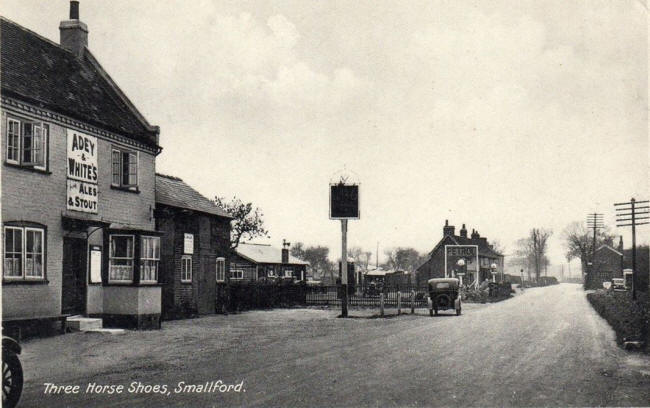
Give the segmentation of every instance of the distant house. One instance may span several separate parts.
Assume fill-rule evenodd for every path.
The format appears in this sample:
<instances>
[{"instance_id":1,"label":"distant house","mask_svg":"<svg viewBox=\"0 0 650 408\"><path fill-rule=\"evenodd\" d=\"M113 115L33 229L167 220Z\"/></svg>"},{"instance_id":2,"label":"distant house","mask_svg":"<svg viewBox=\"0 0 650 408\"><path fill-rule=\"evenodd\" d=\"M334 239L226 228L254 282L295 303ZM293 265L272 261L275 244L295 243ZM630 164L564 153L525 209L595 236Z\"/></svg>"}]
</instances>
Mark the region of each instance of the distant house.
<instances>
[{"instance_id":1,"label":"distant house","mask_svg":"<svg viewBox=\"0 0 650 408\"><path fill-rule=\"evenodd\" d=\"M479 280L481 282L491 278L491 265L495 263L497 267L496 272L502 274L504 265L503 260L504 256L493 249L486 237L481 237L478 231L473 230L471 236L468 237L468 232L464 224L463 224L459 235L455 235L455 227L446 221L443 230L443 236L429 254L429 259L416 269L416 282L418 286L425 286L428 279L445 277L445 245L476 245L478 248L478 265L468 265L467 274L465 278L466 283L473 282L476 278L476 272L478 268Z\"/></svg>"},{"instance_id":2,"label":"distant house","mask_svg":"<svg viewBox=\"0 0 650 408\"><path fill-rule=\"evenodd\" d=\"M607 281L611 282L612 278L623 278L624 258L622 248L622 240L619 241L619 250L607 245L601 245L595 252L592 264L592 268L588 270L585 276L585 289L598 289L603 288L602 283Z\"/></svg>"},{"instance_id":3,"label":"distant house","mask_svg":"<svg viewBox=\"0 0 650 408\"><path fill-rule=\"evenodd\" d=\"M163 233L160 268L160 282L162 286L162 310L163 318L173 318L195 313L202 314L215 313L216 288L219 282L226 282L230 249L230 222L232 217L219 207L184 182L179 178L156 174L156 228Z\"/></svg>"},{"instance_id":4,"label":"distant house","mask_svg":"<svg viewBox=\"0 0 650 408\"><path fill-rule=\"evenodd\" d=\"M270 245L243 243L239 244L231 261L230 270L230 283L264 280L279 280L306 281L306 269L309 263L298 259L289 254L289 243L283 242L283 249L278 249Z\"/></svg>"}]
</instances>

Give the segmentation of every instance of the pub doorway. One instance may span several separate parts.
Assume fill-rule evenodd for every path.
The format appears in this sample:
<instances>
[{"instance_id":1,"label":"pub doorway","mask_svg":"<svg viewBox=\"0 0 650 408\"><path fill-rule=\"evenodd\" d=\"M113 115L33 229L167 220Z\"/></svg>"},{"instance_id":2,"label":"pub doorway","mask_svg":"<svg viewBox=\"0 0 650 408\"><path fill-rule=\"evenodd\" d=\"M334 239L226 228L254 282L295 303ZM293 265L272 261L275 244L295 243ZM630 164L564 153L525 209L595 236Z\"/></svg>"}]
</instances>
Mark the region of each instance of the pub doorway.
<instances>
[{"instance_id":1,"label":"pub doorway","mask_svg":"<svg viewBox=\"0 0 650 408\"><path fill-rule=\"evenodd\" d=\"M62 313L67 314L85 314L86 310L86 295L87 245L87 240L78 238L64 237L63 242L63 260L62 283Z\"/></svg>"}]
</instances>

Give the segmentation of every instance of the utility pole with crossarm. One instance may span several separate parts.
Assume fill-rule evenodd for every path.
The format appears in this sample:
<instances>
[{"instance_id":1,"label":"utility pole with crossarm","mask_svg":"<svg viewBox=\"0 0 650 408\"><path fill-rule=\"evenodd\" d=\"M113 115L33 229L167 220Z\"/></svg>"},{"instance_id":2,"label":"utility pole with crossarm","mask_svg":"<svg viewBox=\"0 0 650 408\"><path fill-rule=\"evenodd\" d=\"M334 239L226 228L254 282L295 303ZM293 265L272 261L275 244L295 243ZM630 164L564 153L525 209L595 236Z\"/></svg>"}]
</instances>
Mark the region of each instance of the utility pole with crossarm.
<instances>
[{"instance_id":1,"label":"utility pole with crossarm","mask_svg":"<svg viewBox=\"0 0 650 408\"><path fill-rule=\"evenodd\" d=\"M648 205L650 201L636 201L633 197L629 202L619 203L615 203L617 222L617 227L632 226L632 232L632 297L635 301L637 299L636 293L639 283L638 273L636 265L636 226L648 224L650 223L650 206Z\"/></svg>"}]
</instances>

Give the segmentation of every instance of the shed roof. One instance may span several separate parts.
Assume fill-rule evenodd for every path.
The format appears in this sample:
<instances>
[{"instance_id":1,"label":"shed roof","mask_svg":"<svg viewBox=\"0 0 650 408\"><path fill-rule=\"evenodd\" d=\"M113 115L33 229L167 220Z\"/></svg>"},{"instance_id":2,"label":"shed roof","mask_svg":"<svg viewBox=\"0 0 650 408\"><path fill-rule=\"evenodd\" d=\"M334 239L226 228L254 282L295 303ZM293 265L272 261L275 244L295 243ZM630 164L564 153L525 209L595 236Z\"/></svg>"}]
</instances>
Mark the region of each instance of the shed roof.
<instances>
[{"instance_id":1,"label":"shed roof","mask_svg":"<svg viewBox=\"0 0 650 408\"><path fill-rule=\"evenodd\" d=\"M81 58L51 41L3 17L0 17L0 58L1 92L3 96L9 96L39 106L84 122L153 146L157 145L158 128L150 125L104 70L87 48Z\"/></svg>"},{"instance_id":2,"label":"shed roof","mask_svg":"<svg viewBox=\"0 0 650 408\"><path fill-rule=\"evenodd\" d=\"M237 254L255 263L269 263L282 264L282 254L281 249L276 248L266 244L260 244L240 243L236 250ZM305 265L309 265L309 263L301 260L293 256L289 255L289 264Z\"/></svg>"},{"instance_id":3,"label":"shed roof","mask_svg":"<svg viewBox=\"0 0 650 408\"><path fill-rule=\"evenodd\" d=\"M179 178L160 174L156 174L156 203L184 209L188 209L228 218L233 218L227 212L184 182Z\"/></svg>"}]
</instances>

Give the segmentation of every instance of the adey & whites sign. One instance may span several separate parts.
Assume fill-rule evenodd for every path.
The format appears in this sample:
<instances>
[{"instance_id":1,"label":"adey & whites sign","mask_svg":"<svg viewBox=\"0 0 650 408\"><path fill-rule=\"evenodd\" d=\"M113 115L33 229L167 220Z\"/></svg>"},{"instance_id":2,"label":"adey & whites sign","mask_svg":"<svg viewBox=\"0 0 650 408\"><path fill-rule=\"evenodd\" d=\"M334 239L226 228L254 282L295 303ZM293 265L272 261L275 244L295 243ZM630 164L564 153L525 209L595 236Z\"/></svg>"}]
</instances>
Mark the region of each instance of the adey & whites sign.
<instances>
[{"instance_id":1,"label":"adey & whites sign","mask_svg":"<svg viewBox=\"0 0 650 408\"><path fill-rule=\"evenodd\" d=\"M98 213L98 192L97 183L98 179L97 138L71 129L67 129L67 209L77 211L92 213Z\"/></svg>"}]
</instances>

